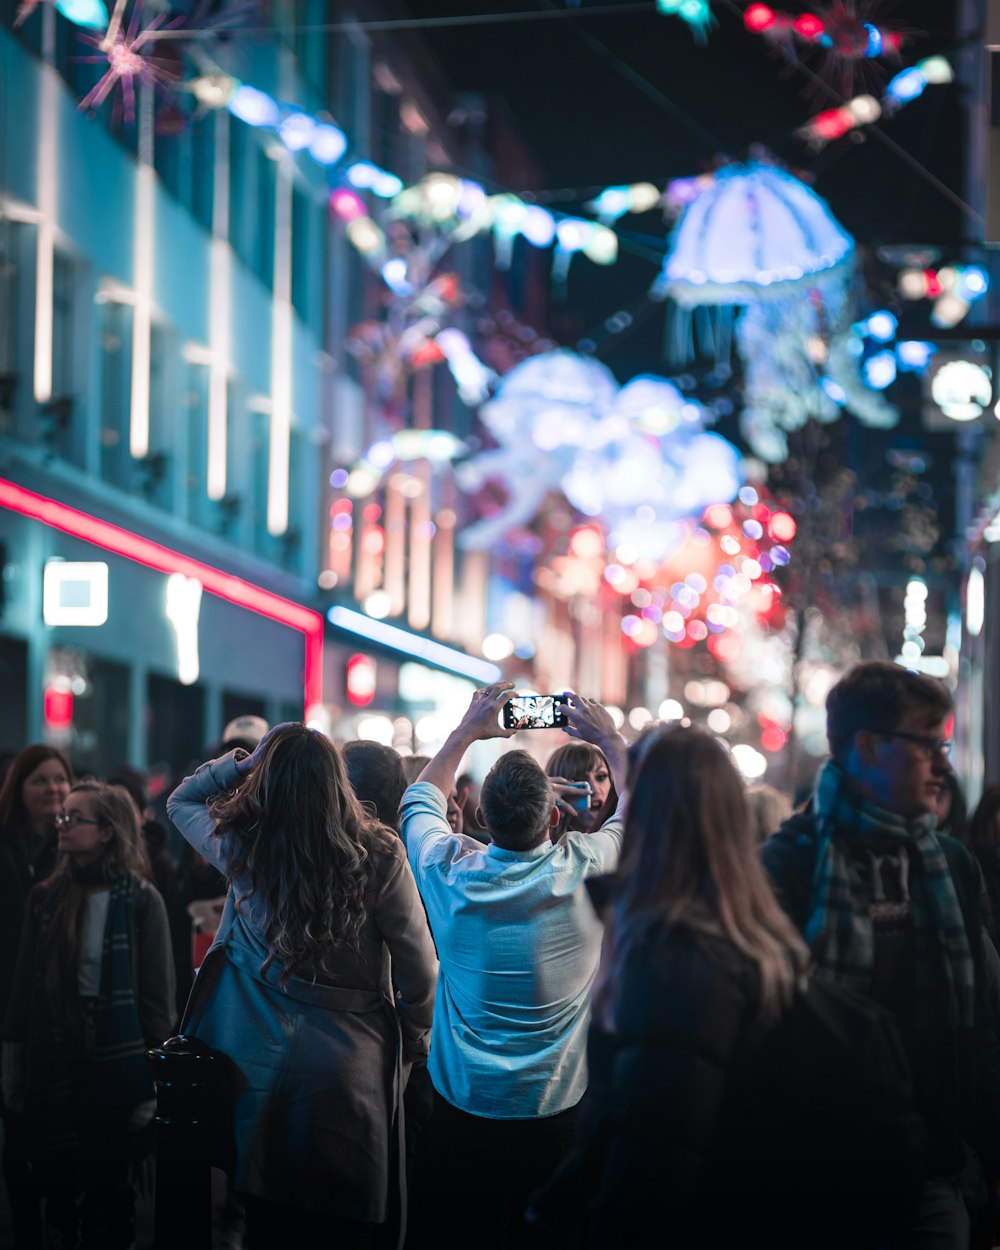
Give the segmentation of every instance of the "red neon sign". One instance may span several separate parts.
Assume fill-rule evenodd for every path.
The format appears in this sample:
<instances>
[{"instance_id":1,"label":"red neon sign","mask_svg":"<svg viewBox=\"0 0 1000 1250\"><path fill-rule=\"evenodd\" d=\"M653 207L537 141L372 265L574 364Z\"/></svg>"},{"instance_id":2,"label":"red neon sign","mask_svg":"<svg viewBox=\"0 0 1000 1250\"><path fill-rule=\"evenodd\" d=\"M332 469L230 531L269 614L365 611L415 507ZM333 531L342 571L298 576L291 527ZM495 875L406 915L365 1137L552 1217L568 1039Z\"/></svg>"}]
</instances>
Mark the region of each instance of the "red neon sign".
<instances>
[{"instance_id":1,"label":"red neon sign","mask_svg":"<svg viewBox=\"0 0 1000 1250\"><path fill-rule=\"evenodd\" d=\"M0 506L30 518L160 572L179 573L198 579L206 592L303 633L305 641L304 701L306 709L322 701L322 657L323 619L321 615L293 602L112 524L0 478Z\"/></svg>"}]
</instances>

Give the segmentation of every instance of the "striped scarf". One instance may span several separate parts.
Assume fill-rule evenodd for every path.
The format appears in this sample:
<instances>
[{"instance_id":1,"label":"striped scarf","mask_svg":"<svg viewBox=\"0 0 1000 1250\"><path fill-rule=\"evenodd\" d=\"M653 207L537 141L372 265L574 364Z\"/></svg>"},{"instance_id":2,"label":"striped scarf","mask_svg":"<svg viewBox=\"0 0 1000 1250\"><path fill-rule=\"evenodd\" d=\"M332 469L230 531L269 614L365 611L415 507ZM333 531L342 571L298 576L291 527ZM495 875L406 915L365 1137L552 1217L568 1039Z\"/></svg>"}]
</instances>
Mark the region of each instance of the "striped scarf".
<instances>
[{"instance_id":1,"label":"striped scarf","mask_svg":"<svg viewBox=\"0 0 1000 1250\"><path fill-rule=\"evenodd\" d=\"M933 1011L933 984L943 979L947 989L947 1024L950 1030L972 1027L975 1009L974 966L960 905L943 850L934 833L934 817L928 814L909 822L853 792L838 765L830 759L820 772L813 801L819 839L811 893L811 910L805 926L805 941L816 951L819 963L833 973L834 978L867 993L874 966L874 933L870 910L872 891L849 851L853 844L876 854L909 854L911 865L911 908L918 997L927 1012Z\"/></svg>"},{"instance_id":2,"label":"striped scarf","mask_svg":"<svg viewBox=\"0 0 1000 1250\"><path fill-rule=\"evenodd\" d=\"M34 1132L46 1153L72 1149L78 1144L77 1109L81 1095L100 1108L127 1110L155 1096L135 994L132 957L133 897L138 881L126 872L111 882L107 917L103 938L99 991L93 1012L93 1046L87 1050L82 1087L79 1048L68 1036L65 1014L53 1012L46 986L47 916L42 921L43 928L33 987L29 1044L29 1094ZM45 904L49 914L54 899Z\"/></svg>"}]
</instances>

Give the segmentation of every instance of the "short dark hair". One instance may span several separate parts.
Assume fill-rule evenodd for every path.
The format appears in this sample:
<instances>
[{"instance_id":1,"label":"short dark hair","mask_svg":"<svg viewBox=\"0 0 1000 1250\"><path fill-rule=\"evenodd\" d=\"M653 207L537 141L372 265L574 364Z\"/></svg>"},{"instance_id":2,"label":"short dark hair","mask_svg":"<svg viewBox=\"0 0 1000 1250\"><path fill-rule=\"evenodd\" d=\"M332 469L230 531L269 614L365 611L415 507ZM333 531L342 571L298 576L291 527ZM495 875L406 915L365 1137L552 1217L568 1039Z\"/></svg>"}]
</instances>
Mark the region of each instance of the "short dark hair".
<instances>
[{"instance_id":1,"label":"short dark hair","mask_svg":"<svg viewBox=\"0 0 1000 1250\"><path fill-rule=\"evenodd\" d=\"M502 754L484 778L481 789L480 804L488 833L498 846L510 850L525 850L536 846L548 836L549 824L555 800L549 779L535 759L524 750L511 750Z\"/></svg>"},{"instance_id":2,"label":"short dark hair","mask_svg":"<svg viewBox=\"0 0 1000 1250\"><path fill-rule=\"evenodd\" d=\"M351 787L359 800L374 807L378 821L393 828L398 828L398 812L401 799L408 782L403 760L397 751L387 745L367 740L353 740L343 743L341 750Z\"/></svg>"},{"instance_id":3,"label":"short dark hair","mask_svg":"<svg viewBox=\"0 0 1000 1250\"><path fill-rule=\"evenodd\" d=\"M893 731L907 713L914 710L926 711L929 717L943 719L953 711L952 699L946 687L938 680L888 661L865 661L854 666L831 688L826 700L828 741L833 759L842 760L858 731L864 729L881 732Z\"/></svg>"}]
</instances>

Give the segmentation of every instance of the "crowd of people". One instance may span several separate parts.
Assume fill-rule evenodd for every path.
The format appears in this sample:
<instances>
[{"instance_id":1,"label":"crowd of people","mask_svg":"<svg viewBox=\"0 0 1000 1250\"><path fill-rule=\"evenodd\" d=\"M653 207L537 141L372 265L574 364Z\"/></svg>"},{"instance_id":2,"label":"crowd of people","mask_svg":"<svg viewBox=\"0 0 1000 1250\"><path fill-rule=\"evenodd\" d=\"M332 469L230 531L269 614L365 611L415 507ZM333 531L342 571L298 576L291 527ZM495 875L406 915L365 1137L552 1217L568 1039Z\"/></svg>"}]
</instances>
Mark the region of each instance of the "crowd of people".
<instances>
[{"instance_id":1,"label":"crowd of people","mask_svg":"<svg viewBox=\"0 0 1000 1250\"><path fill-rule=\"evenodd\" d=\"M747 787L721 740L691 725L652 723L629 745L599 701L567 691L566 725L545 758L504 742L482 780L463 770L476 742L514 738L501 713L516 691L510 681L482 688L434 756L406 756L372 741L338 742L302 724L238 718L154 813L140 773L122 766L104 777L78 777L60 749L32 743L10 760L0 790L0 1012L4 1177L17 1249L123 1250L134 1245L136 1192L155 1181L156 1102L148 1051L180 1031L225 1056L228 1073L226 1178L242 1246L454 1247L602 1250L644 1244L653 1228L669 1246L713 1249L752 1239L771 1246L840 1245L856 1250L990 1250L997 1243L1000 1134L1000 784L988 784L970 814L949 762L952 701L944 684L892 663L858 663L831 688L827 703L828 756L799 804L769 786ZM911 1114L922 1130L918 1173L905 1188L889 1157L873 1166L893 1212L889 1225L853 1207L831 1173L793 1194L786 1183L797 1142L777 1140L770 1110L788 1101L776 1043L813 983L841 985L883 1012L897 1044Z\"/></svg>"}]
</instances>

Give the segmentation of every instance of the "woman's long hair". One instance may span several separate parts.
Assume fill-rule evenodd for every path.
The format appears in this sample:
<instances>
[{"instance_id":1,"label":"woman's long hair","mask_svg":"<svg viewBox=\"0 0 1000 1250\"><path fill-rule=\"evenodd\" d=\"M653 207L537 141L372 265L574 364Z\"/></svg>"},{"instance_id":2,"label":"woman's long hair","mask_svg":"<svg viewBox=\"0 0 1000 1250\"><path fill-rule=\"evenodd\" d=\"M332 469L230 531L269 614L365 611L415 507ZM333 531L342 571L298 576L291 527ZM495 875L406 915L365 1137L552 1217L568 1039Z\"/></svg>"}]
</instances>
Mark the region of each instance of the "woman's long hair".
<instances>
[{"instance_id":1,"label":"woman's long hair","mask_svg":"<svg viewBox=\"0 0 1000 1250\"><path fill-rule=\"evenodd\" d=\"M973 853L977 855L986 850L1000 850L1000 823L997 819L1000 808L1000 784L993 784L985 787L968 824L968 844Z\"/></svg>"},{"instance_id":2,"label":"woman's long hair","mask_svg":"<svg viewBox=\"0 0 1000 1250\"><path fill-rule=\"evenodd\" d=\"M617 952L630 932L651 922L680 923L722 934L758 966L760 979L762 1016L774 1019L791 1000L797 982L807 967L809 952L775 897L758 856L758 847L747 809L743 782L725 750L714 737L694 728L653 726L630 749L627 809L621 863L608 929L601 977L595 992L595 1008L607 1019L616 976Z\"/></svg>"},{"instance_id":3,"label":"woman's long hair","mask_svg":"<svg viewBox=\"0 0 1000 1250\"><path fill-rule=\"evenodd\" d=\"M259 897L268 918L265 936L269 951L264 969L277 959L282 966L282 980L291 974L314 980L329 971L330 956L337 950L357 950L366 914L365 895L376 871L370 852L383 827L369 818L352 791L340 751L328 738L298 723L274 734L239 788L213 800L209 807L217 822L216 833L229 837L228 872L231 880L242 876L250 881L249 890L237 902L252 895Z\"/></svg>"},{"instance_id":4,"label":"woman's long hair","mask_svg":"<svg viewBox=\"0 0 1000 1250\"><path fill-rule=\"evenodd\" d=\"M69 794L83 794L90 798L94 817L110 835L99 860L86 870L87 883L75 879L73 861L69 855L62 853L48 882L52 901L48 924L48 953L45 977L47 991L54 1007L65 1001L69 1020L78 1019L78 967L82 928L89 889L94 885L109 884L127 871L149 880L150 867L141 836L139 812L130 795L121 787L94 780L84 780L74 785Z\"/></svg>"},{"instance_id":5,"label":"woman's long hair","mask_svg":"<svg viewBox=\"0 0 1000 1250\"><path fill-rule=\"evenodd\" d=\"M39 766L50 760L56 760L64 768L68 782L73 783L73 771L65 754L59 749L46 744L36 743L25 747L10 764L0 791L0 838L9 840L18 831L27 826L28 820L22 796L24 782Z\"/></svg>"}]
</instances>

